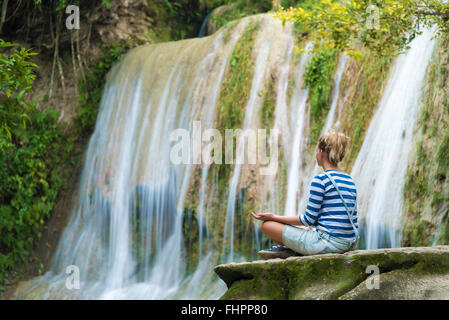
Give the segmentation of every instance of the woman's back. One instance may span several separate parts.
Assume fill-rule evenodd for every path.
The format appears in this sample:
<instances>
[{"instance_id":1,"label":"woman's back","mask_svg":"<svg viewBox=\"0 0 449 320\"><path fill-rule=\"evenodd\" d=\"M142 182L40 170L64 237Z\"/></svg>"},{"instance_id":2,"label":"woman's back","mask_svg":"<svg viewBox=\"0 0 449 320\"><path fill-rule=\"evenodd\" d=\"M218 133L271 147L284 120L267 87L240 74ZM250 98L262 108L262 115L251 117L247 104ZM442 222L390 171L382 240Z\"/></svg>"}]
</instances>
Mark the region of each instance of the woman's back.
<instances>
[{"instance_id":1,"label":"woman's back","mask_svg":"<svg viewBox=\"0 0 449 320\"><path fill-rule=\"evenodd\" d=\"M333 184L324 172L314 177L311 184L309 201L304 215L300 216L301 222L307 226L314 226L318 229L326 232L333 236L346 239L351 241L355 240L356 235L348 216L345 206L346 205L351 212L356 204L357 195L356 186L350 175L341 171L333 170L325 170L332 178L336 184L346 204L344 204ZM353 224L358 228L357 219L357 211L355 210L353 214Z\"/></svg>"},{"instance_id":2,"label":"woman's back","mask_svg":"<svg viewBox=\"0 0 449 320\"><path fill-rule=\"evenodd\" d=\"M297 216L280 216L270 213L252 214L257 219L264 220L262 227L262 232L281 246L276 246L271 249L259 252L264 259L276 256L280 252L291 249L295 252L306 255L324 253L342 253L353 249L357 246L359 235L357 223L357 214L356 210L357 196L356 186L350 175L340 170L338 165L343 159L349 139L346 135L331 128L318 139L315 155L318 165L326 170L313 178L311 183L309 201L304 214ZM307 227L315 226L317 229L307 228L297 228L292 225L303 225Z\"/></svg>"}]
</instances>

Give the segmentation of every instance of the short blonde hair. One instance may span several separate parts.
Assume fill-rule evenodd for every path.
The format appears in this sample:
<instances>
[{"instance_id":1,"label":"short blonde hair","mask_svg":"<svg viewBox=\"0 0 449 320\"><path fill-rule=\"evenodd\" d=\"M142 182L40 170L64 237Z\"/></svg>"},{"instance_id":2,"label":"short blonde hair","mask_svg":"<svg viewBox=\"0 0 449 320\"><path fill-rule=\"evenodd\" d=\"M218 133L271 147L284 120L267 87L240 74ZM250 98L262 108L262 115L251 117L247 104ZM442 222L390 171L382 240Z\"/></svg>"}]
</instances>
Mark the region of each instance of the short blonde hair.
<instances>
[{"instance_id":1,"label":"short blonde hair","mask_svg":"<svg viewBox=\"0 0 449 320\"><path fill-rule=\"evenodd\" d=\"M334 129L330 129L319 138L317 146L321 150L326 152L330 163L336 167L340 161L341 162L346 152L346 149L350 138L344 134Z\"/></svg>"}]
</instances>

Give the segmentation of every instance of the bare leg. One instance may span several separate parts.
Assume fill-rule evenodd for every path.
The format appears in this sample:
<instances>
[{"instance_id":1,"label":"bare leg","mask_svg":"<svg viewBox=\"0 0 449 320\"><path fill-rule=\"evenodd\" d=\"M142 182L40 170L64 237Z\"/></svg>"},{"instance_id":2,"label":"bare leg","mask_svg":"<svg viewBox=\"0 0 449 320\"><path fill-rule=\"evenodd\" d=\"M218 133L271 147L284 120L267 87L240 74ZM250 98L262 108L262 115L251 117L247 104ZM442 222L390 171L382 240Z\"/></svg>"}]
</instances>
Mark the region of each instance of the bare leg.
<instances>
[{"instance_id":1,"label":"bare leg","mask_svg":"<svg viewBox=\"0 0 449 320\"><path fill-rule=\"evenodd\" d=\"M285 224L280 223L273 221L264 221L261 227L262 232L269 238L277 243L281 245L284 245L282 241L282 233L285 226Z\"/></svg>"}]
</instances>

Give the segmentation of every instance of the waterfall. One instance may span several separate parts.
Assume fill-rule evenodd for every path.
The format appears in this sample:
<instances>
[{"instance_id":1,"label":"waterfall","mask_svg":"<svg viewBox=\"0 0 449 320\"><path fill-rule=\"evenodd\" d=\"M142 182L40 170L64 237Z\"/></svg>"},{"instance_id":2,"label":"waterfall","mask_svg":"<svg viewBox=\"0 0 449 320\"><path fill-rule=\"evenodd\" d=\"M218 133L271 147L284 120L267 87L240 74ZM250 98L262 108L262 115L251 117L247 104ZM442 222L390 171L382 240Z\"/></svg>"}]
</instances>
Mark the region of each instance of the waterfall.
<instances>
[{"instance_id":1,"label":"waterfall","mask_svg":"<svg viewBox=\"0 0 449 320\"><path fill-rule=\"evenodd\" d=\"M242 240L253 252L264 240L255 221L238 215L236 206L249 181L254 185L251 196L257 207L269 206L273 212L286 215L302 214L308 197L307 191L311 180L318 170L314 157L308 150L309 109L307 89L303 87L303 78L310 54L304 53L297 64L293 62L295 42L291 22L284 25L269 14L259 14L227 24L212 35L186 40L141 46L130 51L110 72L104 91L95 129L89 142L74 210L61 238L52 267L46 274L33 280L18 293L18 298L143 299L217 299L225 292L226 286L212 271L216 263L236 261L249 258L235 245ZM368 131L352 173L360 191L359 210L366 222L364 235L369 247L382 246L378 240L388 235L391 247L400 244L394 231L399 229L403 182L421 84L434 43L428 31L414 40L409 51L397 59L384 93ZM223 182L228 189L219 197L214 167L199 162L189 153L189 163L173 164L171 133L183 130L194 137L188 144L193 150L200 130L214 128L221 109L219 105L221 90L232 60L234 49L249 25L255 22L261 22L252 48L253 77L241 127L242 131L260 128L263 99L270 80L274 79L273 129L280 131L283 170L262 178L250 176L255 169L245 163L244 134L237 146L229 180ZM322 131L338 124L343 107L339 100L341 79L349 58L342 54L335 73L330 108ZM67 287L68 267L79 269L80 290L72 290ZM236 233L239 222L250 240ZM288 89L292 77L295 82L289 102ZM306 43L306 52L312 44Z\"/></svg>"},{"instance_id":2,"label":"waterfall","mask_svg":"<svg viewBox=\"0 0 449 320\"><path fill-rule=\"evenodd\" d=\"M199 256L201 261L203 246L203 230L205 226L206 230L208 225L207 222L207 212L205 207L206 205L206 189L208 184L207 179L209 172L209 166L205 165L201 171L201 185L199 194L198 217L199 239ZM217 80L212 88L211 94L209 95L210 101L207 105L215 106L219 95L219 91L222 81L224 73L228 64L229 59L231 52L242 33L237 33L232 37L230 45L228 46L229 50L225 53L223 62L220 68ZM213 108L208 108L202 121L208 128L212 128L214 123L215 115L215 108L211 107Z\"/></svg>"},{"instance_id":3,"label":"waterfall","mask_svg":"<svg viewBox=\"0 0 449 320\"><path fill-rule=\"evenodd\" d=\"M308 116L306 113L306 109L308 94L308 88L303 89L303 77L305 73L305 69L310 58L309 50L311 49L312 44L308 43L306 46L306 53L302 56L296 72L296 88L291 101L291 119L294 119L291 130L293 133L293 138L290 144L290 164L288 170L288 174L287 195L284 215L296 215L296 209L298 192L298 188L301 178L300 171L302 168L302 162L303 154L306 150L306 134L305 129Z\"/></svg>"},{"instance_id":4,"label":"waterfall","mask_svg":"<svg viewBox=\"0 0 449 320\"><path fill-rule=\"evenodd\" d=\"M340 58L335 77L333 83L332 100L330 108L323 128L322 133L324 133L330 128L334 125L335 128L338 128L340 123L341 112L343 108L340 108L338 115L336 120L335 116L337 107L338 106L340 90L340 84L342 76L348 60L348 56L344 53Z\"/></svg>"},{"instance_id":5,"label":"waterfall","mask_svg":"<svg viewBox=\"0 0 449 320\"><path fill-rule=\"evenodd\" d=\"M227 204L225 226L223 244L224 242L224 249L227 248L226 244L227 244L226 240L229 236L229 255L226 260L230 262L234 260L234 221L235 207L237 187L243 161L244 153L244 134L242 134L236 150L236 162L229 186L229 194ZM249 97L245 110L245 116L242 127L243 131L247 130L249 128L256 104L261 105L260 95L258 94L263 87L263 80L271 41L265 39L261 44L255 66L255 70Z\"/></svg>"},{"instance_id":6,"label":"waterfall","mask_svg":"<svg viewBox=\"0 0 449 320\"><path fill-rule=\"evenodd\" d=\"M210 218L214 214L213 203L215 184L211 183L209 166L197 164L192 158L190 164L173 164L171 157L171 133L180 128L196 136L194 122L199 120L202 128L214 128L221 85L230 61L234 47L249 24L258 19L261 23L254 46L254 74L242 128L258 128L258 111L262 103L261 92L266 87L271 72L277 68L287 44L292 38L291 25L282 26L281 21L269 15L259 15L239 20L222 28L212 35L201 38L141 46L130 51L110 72L104 91L95 129L89 142L77 197L77 204L60 240L52 268L45 274L32 281L18 296L24 298L136 299L217 298L226 290L223 282L218 279L212 270L216 262L234 258L234 217L236 195L239 190L239 180L248 169L238 161L244 154L239 148L236 153L237 160L231 175L226 212L223 239L213 237L209 234ZM191 248L185 248L185 227L194 221L185 210L186 201L194 201L198 232L196 265L192 272L187 270L188 261L193 254ZM79 272L81 290L71 290L66 285L68 267L75 267ZM213 250L221 241L230 243L223 247L231 253L225 256ZM196 202L191 197L192 189L199 185Z\"/></svg>"},{"instance_id":7,"label":"waterfall","mask_svg":"<svg viewBox=\"0 0 449 320\"><path fill-rule=\"evenodd\" d=\"M212 12L212 11L208 13L204 19L201 25L198 35L199 38L206 36L207 30L207 23L209 19Z\"/></svg>"},{"instance_id":8,"label":"waterfall","mask_svg":"<svg viewBox=\"0 0 449 320\"><path fill-rule=\"evenodd\" d=\"M422 84L425 76L426 69L436 41L432 39L433 33L427 29L422 34L413 40L408 51L396 58L387 84L374 116L371 122L362 146L352 169L352 176L356 182L359 192L358 209L362 230L361 236L366 248L401 247L401 222L403 206L403 196L404 182L413 133L413 129L420 101Z\"/></svg>"},{"instance_id":9,"label":"waterfall","mask_svg":"<svg viewBox=\"0 0 449 320\"><path fill-rule=\"evenodd\" d=\"M309 163L302 168L303 166L295 163L296 162L295 161L300 163L301 156L299 154L299 143L295 142L293 145L296 154L292 157L292 161L295 165L293 166L294 170L289 175L289 186L288 192L295 191L295 195L290 198L287 198L286 215L301 215L304 213L309 197L308 189L311 181L319 172L320 168L315 159L314 154L310 155ZM348 56L343 53L339 60L338 66L333 81L333 87L331 99L331 104L322 130L321 131L322 134L332 127L335 121L335 117L339 99L340 91L340 82L348 60ZM299 119L297 127L297 136L301 135L303 125L299 124L305 120ZM302 153L307 153L306 141L301 141ZM305 101L302 101L301 105L303 110L299 111L303 114L305 106ZM289 204L288 200L289 200L293 203ZM301 177L299 174L301 168ZM296 202L298 203L296 207Z\"/></svg>"},{"instance_id":10,"label":"waterfall","mask_svg":"<svg viewBox=\"0 0 449 320\"><path fill-rule=\"evenodd\" d=\"M215 115L214 110L221 82L233 48L249 21L244 20L233 28L232 34L225 40L226 27L213 36L189 41L180 41L139 47L129 52L123 60L111 71L105 88L95 129L89 143L79 189L78 204L62 236L52 269L33 283L32 289L39 290L45 287L45 297L71 297L115 299L161 299L177 297L183 287L198 287L198 275L186 277L185 249L182 228L185 201L194 168L192 164L173 165L170 158L170 133L180 127L192 133L192 120L200 120L205 127L212 127ZM64 286L66 266L74 265L79 268L81 290L69 291ZM208 297L218 298L225 289L218 281L214 288L214 284L209 283ZM207 268L211 274L214 262L209 254L198 261L199 271ZM201 292L187 292L190 297L198 298Z\"/></svg>"}]
</instances>

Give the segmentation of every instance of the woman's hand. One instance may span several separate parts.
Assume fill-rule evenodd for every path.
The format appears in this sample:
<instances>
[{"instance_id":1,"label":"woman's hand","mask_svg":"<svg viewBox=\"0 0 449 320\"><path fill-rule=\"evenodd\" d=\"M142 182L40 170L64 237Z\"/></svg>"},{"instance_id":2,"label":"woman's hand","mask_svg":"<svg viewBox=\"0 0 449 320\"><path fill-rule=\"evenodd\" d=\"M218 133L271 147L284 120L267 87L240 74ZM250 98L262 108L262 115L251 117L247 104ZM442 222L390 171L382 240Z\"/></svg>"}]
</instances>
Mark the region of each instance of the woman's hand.
<instances>
[{"instance_id":1,"label":"woman's hand","mask_svg":"<svg viewBox=\"0 0 449 320\"><path fill-rule=\"evenodd\" d=\"M270 221L274 219L275 215L272 213L260 213L256 214L253 212L251 212L251 214L255 219L265 221Z\"/></svg>"}]
</instances>

